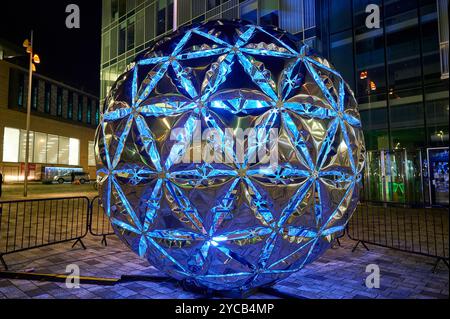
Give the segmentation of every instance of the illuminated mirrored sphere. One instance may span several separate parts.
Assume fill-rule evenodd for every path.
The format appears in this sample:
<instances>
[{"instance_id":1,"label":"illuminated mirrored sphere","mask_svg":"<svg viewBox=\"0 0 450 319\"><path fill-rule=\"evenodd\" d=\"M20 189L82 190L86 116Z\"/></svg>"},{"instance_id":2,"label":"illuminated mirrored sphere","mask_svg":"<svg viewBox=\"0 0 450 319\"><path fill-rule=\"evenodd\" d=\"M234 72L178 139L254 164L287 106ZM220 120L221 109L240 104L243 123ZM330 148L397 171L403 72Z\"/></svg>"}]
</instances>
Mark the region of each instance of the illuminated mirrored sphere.
<instances>
[{"instance_id":1,"label":"illuminated mirrored sphere","mask_svg":"<svg viewBox=\"0 0 450 319\"><path fill-rule=\"evenodd\" d=\"M200 287L218 290L245 290L274 283L297 271L320 256L343 231L358 202L360 179L365 160L364 138L356 101L350 88L331 64L297 41L295 37L277 28L250 25L240 21L214 21L183 28L154 44L152 48L139 56L116 81L106 98L96 139L96 152L102 202L116 233L130 248L157 268L172 277ZM248 138L236 135L255 128L254 145ZM256 156L256 145L268 145L266 155ZM211 150L223 155L212 161L207 156ZM248 146L242 156L237 156L237 146Z\"/></svg>"}]
</instances>

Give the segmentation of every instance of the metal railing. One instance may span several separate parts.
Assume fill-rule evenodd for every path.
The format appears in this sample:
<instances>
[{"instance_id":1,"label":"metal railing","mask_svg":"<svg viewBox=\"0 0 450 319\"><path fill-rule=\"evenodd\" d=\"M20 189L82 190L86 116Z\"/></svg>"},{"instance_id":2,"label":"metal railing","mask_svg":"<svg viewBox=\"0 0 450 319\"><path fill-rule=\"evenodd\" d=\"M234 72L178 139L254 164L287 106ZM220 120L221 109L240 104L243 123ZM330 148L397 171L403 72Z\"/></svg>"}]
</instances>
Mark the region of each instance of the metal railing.
<instances>
[{"instance_id":1,"label":"metal railing","mask_svg":"<svg viewBox=\"0 0 450 319\"><path fill-rule=\"evenodd\" d=\"M449 252L449 208L441 208L409 207L402 205L394 206L396 205L377 202L364 202L359 205L348 225L347 232L350 239L357 241L353 251L361 244L368 250L367 244L374 245L435 258L437 259L434 269L434 271L441 260L448 266Z\"/></svg>"},{"instance_id":2,"label":"metal railing","mask_svg":"<svg viewBox=\"0 0 450 319\"><path fill-rule=\"evenodd\" d=\"M85 246L82 240L88 233L89 210L90 204L88 197L72 197L70 198L42 199L32 200L6 201L0 203L0 260L4 267L8 269L6 263L3 258L5 255L56 244L74 241L73 248L78 242L85 250Z\"/></svg>"},{"instance_id":3,"label":"metal railing","mask_svg":"<svg viewBox=\"0 0 450 319\"><path fill-rule=\"evenodd\" d=\"M0 202L0 261L7 270L3 256L10 254L51 245L74 241L73 248L78 242L86 250L83 240L88 234L98 237L102 237L102 244L107 245L106 237L115 234L102 206L101 200L98 196L90 200L86 197L72 197L66 198L10 201ZM448 267L449 251L449 208L412 208L377 202L365 202L359 205L355 213L347 226L346 233L351 240L357 241L353 251L361 244L367 249L367 244L385 247L401 251L437 258L436 266L442 260ZM340 245L339 239L343 237L343 233L336 237L336 243Z\"/></svg>"},{"instance_id":4,"label":"metal railing","mask_svg":"<svg viewBox=\"0 0 450 319\"><path fill-rule=\"evenodd\" d=\"M100 197L96 196L98 197L93 198L90 204L90 211L89 230L90 234L97 237L102 237L102 241L101 241L103 245L107 246L107 236L113 235L115 234L110 222L103 208Z\"/></svg>"}]
</instances>

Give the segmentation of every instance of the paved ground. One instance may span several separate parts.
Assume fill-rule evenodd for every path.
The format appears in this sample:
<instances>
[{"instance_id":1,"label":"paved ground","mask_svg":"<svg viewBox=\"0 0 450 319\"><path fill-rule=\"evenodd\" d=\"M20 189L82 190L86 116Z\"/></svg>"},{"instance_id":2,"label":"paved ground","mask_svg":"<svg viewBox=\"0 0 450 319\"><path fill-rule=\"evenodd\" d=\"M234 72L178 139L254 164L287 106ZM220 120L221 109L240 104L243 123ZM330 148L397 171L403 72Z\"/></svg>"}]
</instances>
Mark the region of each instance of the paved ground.
<instances>
[{"instance_id":1,"label":"paved ground","mask_svg":"<svg viewBox=\"0 0 450 319\"><path fill-rule=\"evenodd\" d=\"M308 298L335 298L339 299L364 298L445 298L449 298L449 273L447 268L441 264L435 274L432 273L434 259L389 250L372 246L369 252L360 247L354 253L350 252L354 242L347 240L342 240L342 247L329 250L323 257L294 275L277 284L274 288L299 297ZM85 251L79 247L72 249L70 243L4 256L12 271L33 271L37 273L55 273L64 274L68 264L76 264L80 267L82 276L117 278L124 274L145 275L143 274L162 275L145 261L137 257L113 237L108 240L108 247L101 246L99 238L88 237L85 241L88 249ZM31 298L84 299L88 298L103 299L129 298L133 299L156 298L196 298L200 296L182 289L173 281L155 282L132 282L111 286L82 285L80 289L67 289L65 284L44 282L0 279L0 298ZM369 289L365 286L366 268L368 264L377 264L381 270L381 289ZM274 298L270 295L257 293L250 298Z\"/></svg>"},{"instance_id":2,"label":"paved ground","mask_svg":"<svg viewBox=\"0 0 450 319\"><path fill-rule=\"evenodd\" d=\"M29 184L28 191L28 199L36 199L60 197L64 196L65 197L86 196L91 198L95 196L99 193L94 189L93 184L77 185L69 184L61 184L63 185L55 184L45 185L45 184L33 182ZM2 196L0 199L0 201L17 200L23 199L23 184L4 184L2 190Z\"/></svg>"}]
</instances>

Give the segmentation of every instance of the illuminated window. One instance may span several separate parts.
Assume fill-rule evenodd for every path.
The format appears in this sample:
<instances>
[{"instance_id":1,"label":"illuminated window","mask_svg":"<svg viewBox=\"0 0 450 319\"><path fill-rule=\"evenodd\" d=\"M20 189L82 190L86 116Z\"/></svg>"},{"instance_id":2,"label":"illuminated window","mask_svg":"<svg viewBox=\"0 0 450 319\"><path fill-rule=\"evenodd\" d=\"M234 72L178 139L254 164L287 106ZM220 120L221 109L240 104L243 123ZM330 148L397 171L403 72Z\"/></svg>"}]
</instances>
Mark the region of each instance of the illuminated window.
<instances>
[{"instance_id":1,"label":"illuminated window","mask_svg":"<svg viewBox=\"0 0 450 319\"><path fill-rule=\"evenodd\" d=\"M89 141L88 144L88 166L96 166L95 153L95 142L91 141Z\"/></svg>"},{"instance_id":2,"label":"illuminated window","mask_svg":"<svg viewBox=\"0 0 450 319\"><path fill-rule=\"evenodd\" d=\"M79 156L80 146L80 142L78 139L70 138L69 141L69 165L75 166L79 165Z\"/></svg>"},{"instance_id":3,"label":"illuminated window","mask_svg":"<svg viewBox=\"0 0 450 319\"><path fill-rule=\"evenodd\" d=\"M58 164L58 157L59 139L57 135L53 135L49 134L47 140L47 163L52 164Z\"/></svg>"},{"instance_id":4,"label":"illuminated window","mask_svg":"<svg viewBox=\"0 0 450 319\"><path fill-rule=\"evenodd\" d=\"M9 128L5 127L4 129L3 152L3 162L10 162L17 163L19 158L19 146L20 134L20 130L18 129Z\"/></svg>"},{"instance_id":5,"label":"illuminated window","mask_svg":"<svg viewBox=\"0 0 450 319\"><path fill-rule=\"evenodd\" d=\"M58 164L70 165L69 164L69 153L70 143L70 139L66 137L59 136L59 140L58 159Z\"/></svg>"},{"instance_id":6,"label":"illuminated window","mask_svg":"<svg viewBox=\"0 0 450 319\"><path fill-rule=\"evenodd\" d=\"M34 138L35 138L34 149L34 162L37 163L46 163L47 161L47 134L43 133L36 132Z\"/></svg>"},{"instance_id":7,"label":"illuminated window","mask_svg":"<svg viewBox=\"0 0 450 319\"><path fill-rule=\"evenodd\" d=\"M65 137L43 133L30 131L29 160L30 163L67 165L78 166L80 161L80 140L78 139ZM3 155L3 162L20 163L25 162L26 140L26 131L12 128L4 128ZM95 165L95 155L94 157L94 167ZM92 156L90 152L88 156Z\"/></svg>"},{"instance_id":8,"label":"illuminated window","mask_svg":"<svg viewBox=\"0 0 450 319\"><path fill-rule=\"evenodd\" d=\"M25 163L26 147L26 130L20 130L19 154L19 162ZM29 134L29 152L28 161L32 163L33 161L33 150L34 132L30 131Z\"/></svg>"}]
</instances>

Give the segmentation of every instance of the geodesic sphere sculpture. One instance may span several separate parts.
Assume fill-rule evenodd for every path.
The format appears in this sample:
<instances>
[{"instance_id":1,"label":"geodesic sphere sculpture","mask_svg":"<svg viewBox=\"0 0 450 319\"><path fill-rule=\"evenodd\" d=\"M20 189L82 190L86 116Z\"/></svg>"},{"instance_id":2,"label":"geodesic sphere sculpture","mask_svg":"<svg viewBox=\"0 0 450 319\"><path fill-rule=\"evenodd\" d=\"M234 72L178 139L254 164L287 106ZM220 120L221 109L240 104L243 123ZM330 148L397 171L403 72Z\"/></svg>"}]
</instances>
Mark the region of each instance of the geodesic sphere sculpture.
<instances>
[{"instance_id":1,"label":"geodesic sphere sculpture","mask_svg":"<svg viewBox=\"0 0 450 319\"><path fill-rule=\"evenodd\" d=\"M106 99L96 139L96 151L102 203L117 235L133 250L160 270L175 278L200 287L218 290L248 289L271 284L290 275L320 256L343 231L357 204L360 179L365 160L365 150L360 118L353 93L337 71L328 62L297 42L295 37L277 28L256 26L237 21L214 21L184 28L155 43L152 48L137 58L117 80ZM256 149L270 139L277 143L270 143L263 155L256 157ZM255 129L256 133L239 140L238 132ZM238 145L244 145L245 152L237 157ZM210 157L212 151L226 155Z\"/></svg>"}]
</instances>

